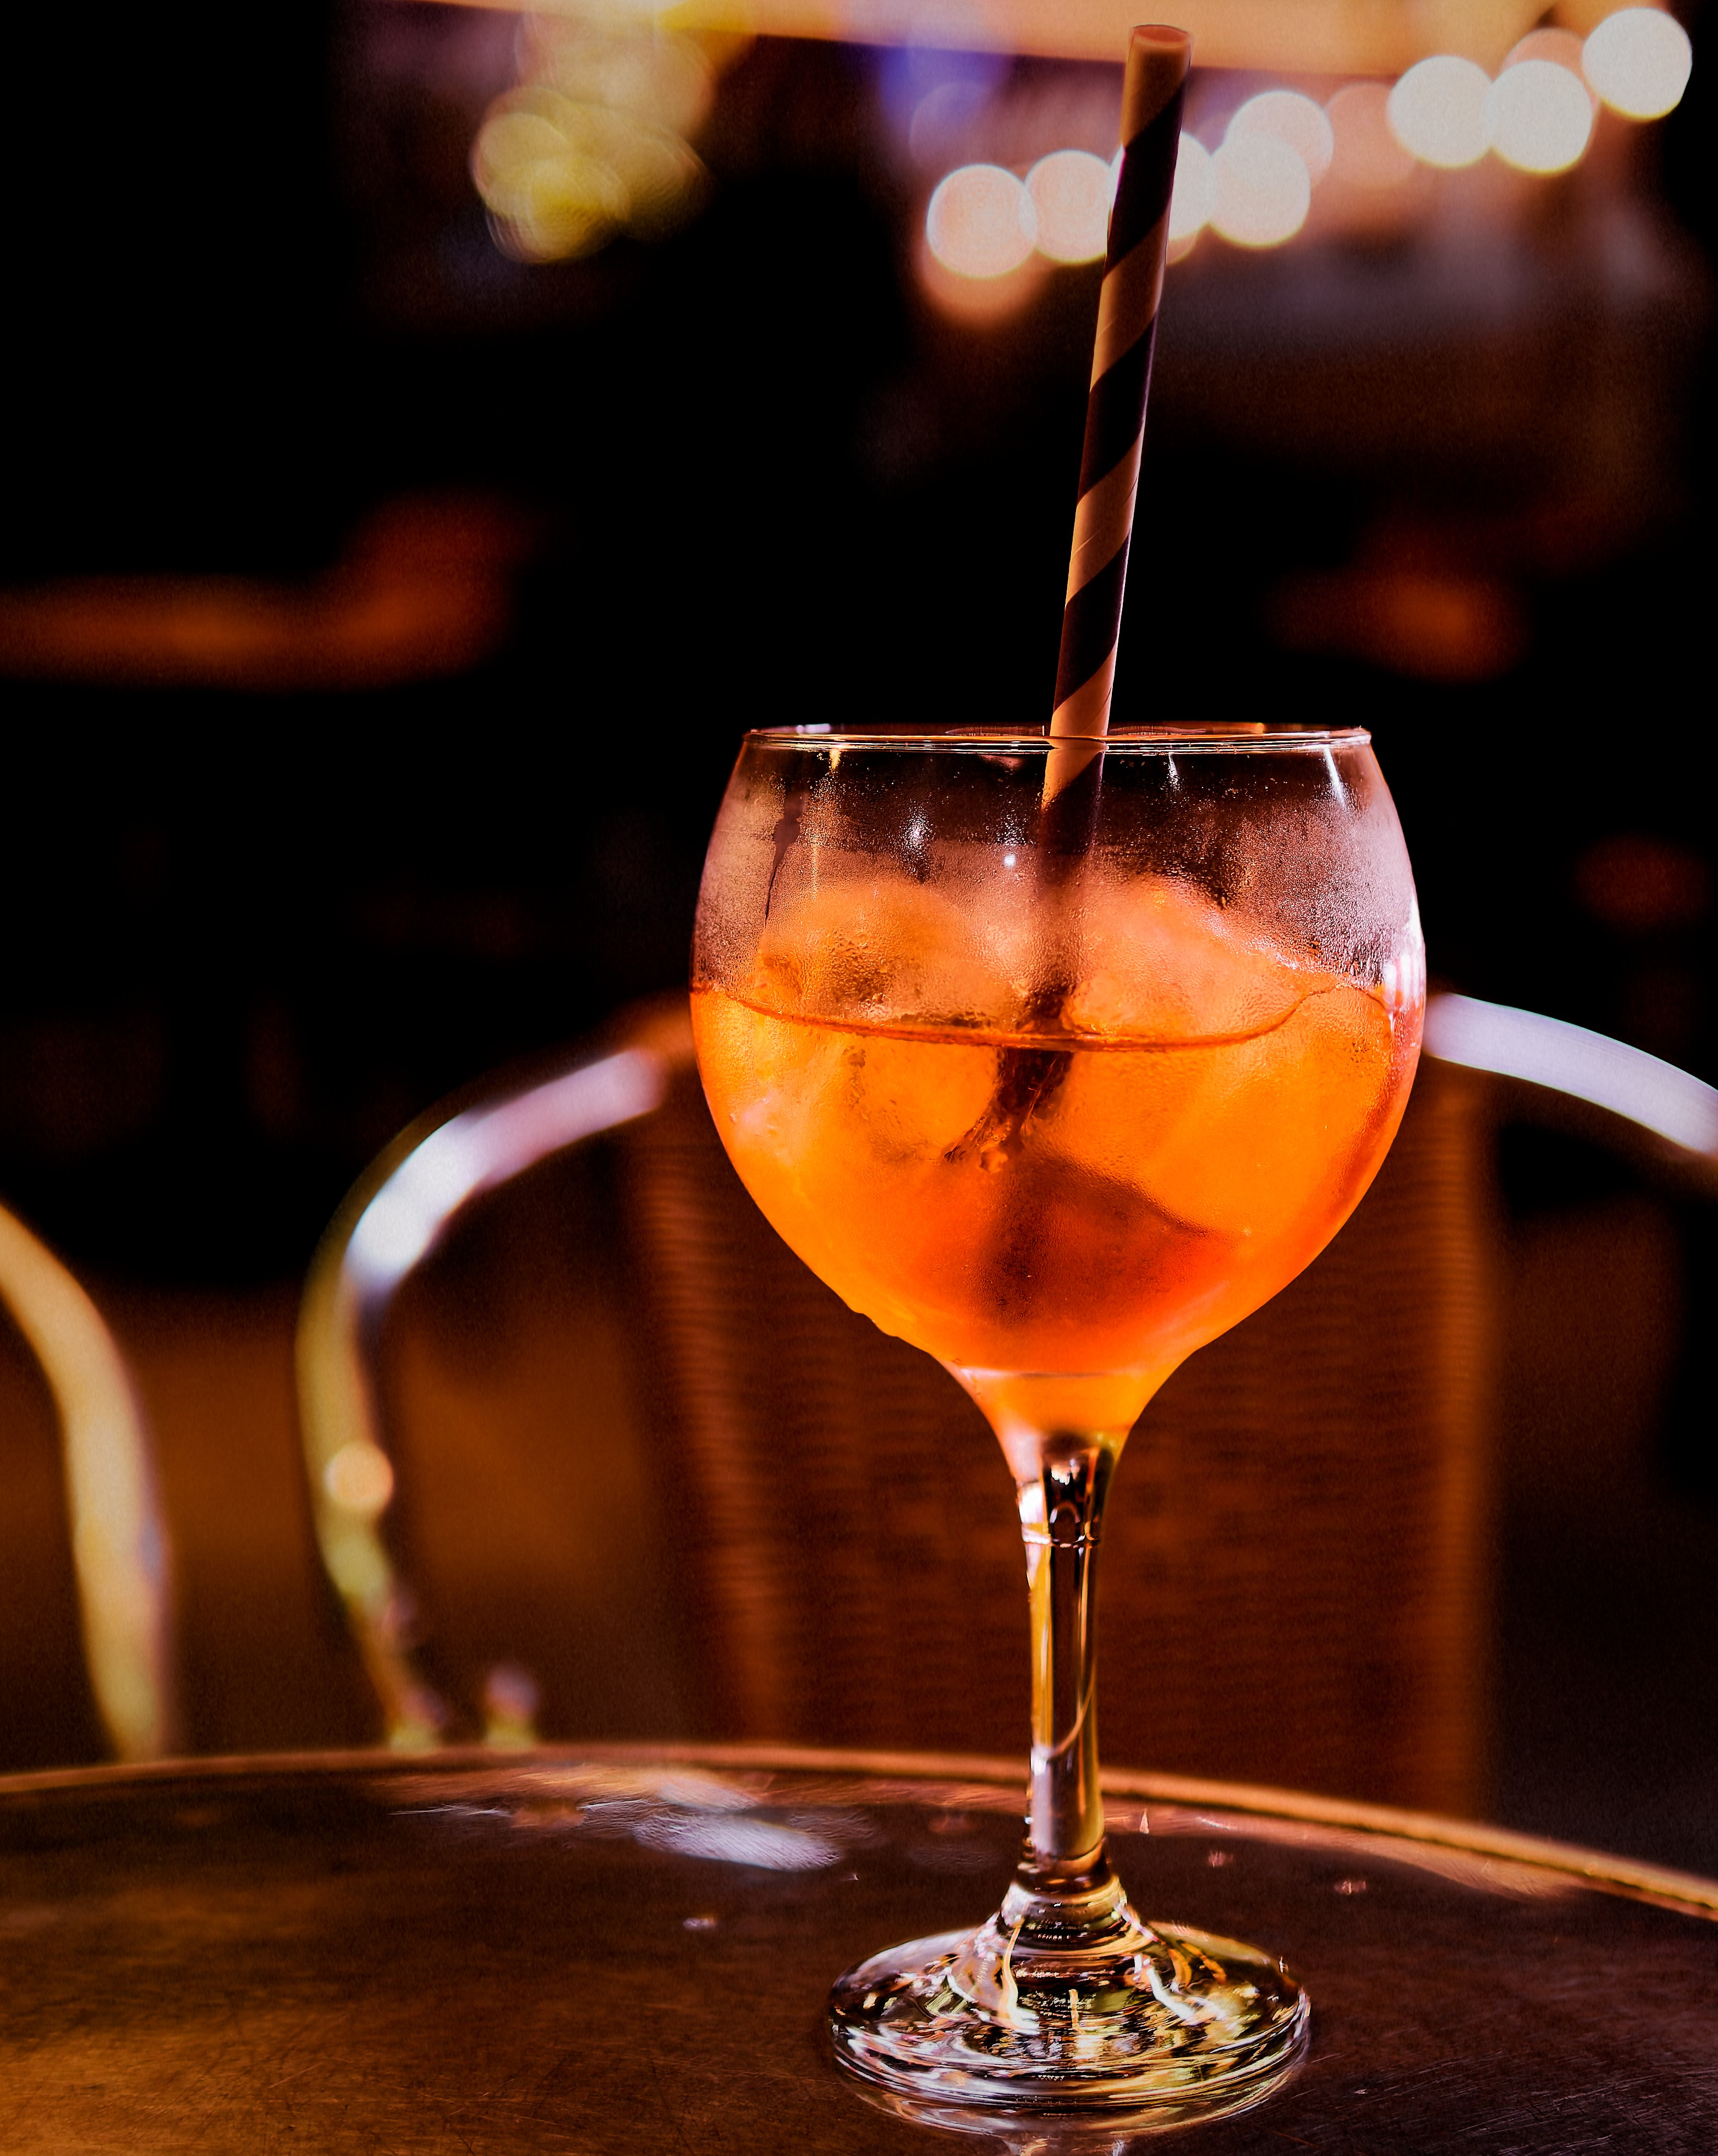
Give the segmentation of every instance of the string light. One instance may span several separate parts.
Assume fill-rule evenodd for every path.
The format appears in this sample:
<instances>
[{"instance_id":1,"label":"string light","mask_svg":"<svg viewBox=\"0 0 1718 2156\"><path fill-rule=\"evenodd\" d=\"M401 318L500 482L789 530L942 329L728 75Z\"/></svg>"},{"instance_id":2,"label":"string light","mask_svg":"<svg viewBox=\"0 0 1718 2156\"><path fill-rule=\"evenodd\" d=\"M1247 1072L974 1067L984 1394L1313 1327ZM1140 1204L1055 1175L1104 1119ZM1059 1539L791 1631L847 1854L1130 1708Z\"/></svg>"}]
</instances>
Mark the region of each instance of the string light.
<instances>
[{"instance_id":1,"label":"string light","mask_svg":"<svg viewBox=\"0 0 1718 2156\"><path fill-rule=\"evenodd\" d=\"M1183 259L1207 224L1236 245L1258 250L1284 244L1304 226L1314 188L1330 174L1351 191L1399 189L1419 165L1450 172L1476 164L1490 151L1520 172L1545 176L1569 169L1586 153L1599 100L1633 120L1659 118L1681 100L1692 69L1692 47L1683 27L1660 7L1632 6L1608 15L1582 43L1566 28L1540 28L1521 38L1507 56L1494 82L1476 62L1455 54L1434 54L1410 66L1396 83L1354 82L1339 87L1325 106L1288 87L1261 91L1237 109L1215 153L1189 133L1181 135L1170 215L1168 260ZM970 164L949 173L930 198L925 243L934 264L974 290L1019 270L1036 252L1052 261L1073 263L1101 259L1120 156L1110 166L1085 150L1065 149L1038 159L1022 180L999 165ZM527 167L542 153L521 129L516 154Z\"/></svg>"},{"instance_id":2,"label":"string light","mask_svg":"<svg viewBox=\"0 0 1718 2156\"><path fill-rule=\"evenodd\" d=\"M1190 251L1211 216L1215 202L1216 185L1211 154L1193 136L1181 134L1170 213L1169 259L1176 260Z\"/></svg>"},{"instance_id":3,"label":"string light","mask_svg":"<svg viewBox=\"0 0 1718 2156\"><path fill-rule=\"evenodd\" d=\"M1272 135L1244 133L1227 138L1212 158L1216 197L1210 219L1213 228L1237 245L1257 249L1274 246L1292 237L1304 222L1310 205L1311 182L1306 165L1288 144Z\"/></svg>"},{"instance_id":4,"label":"string light","mask_svg":"<svg viewBox=\"0 0 1718 2156\"><path fill-rule=\"evenodd\" d=\"M1588 36L1582 49L1582 67L1587 80L1605 104L1627 117L1643 121L1664 116L1680 101L1691 73L1692 48L1687 33L1673 16L1655 8L1632 7L1607 17Z\"/></svg>"},{"instance_id":5,"label":"string light","mask_svg":"<svg viewBox=\"0 0 1718 2156\"><path fill-rule=\"evenodd\" d=\"M1311 183L1315 186L1330 170L1335 146L1331 122L1325 110L1309 97L1288 90L1273 90L1254 96L1242 105L1229 122L1226 140L1246 135L1263 135L1282 141L1294 151L1306 167Z\"/></svg>"},{"instance_id":6,"label":"string light","mask_svg":"<svg viewBox=\"0 0 1718 2156\"><path fill-rule=\"evenodd\" d=\"M996 165L972 163L949 173L934 192L927 211L926 235L931 253L943 267L957 275L975 280L997 279L1021 267L1032 254L1037 240L1037 218L1031 194L1017 176Z\"/></svg>"},{"instance_id":7,"label":"string light","mask_svg":"<svg viewBox=\"0 0 1718 2156\"><path fill-rule=\"evenodd\" d=\"M1059 151L1036 162L1026 176L1026 187L1036 218L1036 249L1051 260L1071 264L1100 259L1104 254L1114 182L1111 167L1101 158L1079 149Z\"/></svg>"},{"instance_id":8,"label":"string light","mask_svg":"<svg viewBox=\"0 0 1718 2156\"><path fill-rule=\"evenodd\" d=\"M1488 125L1494 151L1501 160L1525 172L1545 175L1569 168L1584 155L1592 131L1592 102L1584 81L1561 65L1549 59L1527 59L1504 69L1488 95Z\"/></svg>"},{"instance_id":9,"label":"string light","mask_svg":"<svg viewBox=\"0 0 1718 2156\"><path fill-rule=\"evenodd\" d=\"M1490 81L1484 70L1472 61L1451 54L1424 59L1407 70L1389 95L1386 109L1389 123L1399 142L1423 163L1443 169L1458 169L1477 162L1490 148Z\"/></svg>"},{"instance_id":10,"label":"string light","mask_svg":"<svg viewBox=\"0 0 1718 2156\"><path fill-rule=\"evenodd\" d=\"M1344 185L1375 191L1393 190L1402 186L1417 171L1417 160L1397 137L1387 120L1389 87L1381 82L1359 82L1344 85L1332 95L1326 110L1334 140L1333 174Z\"/></svg>"}]
</instances>

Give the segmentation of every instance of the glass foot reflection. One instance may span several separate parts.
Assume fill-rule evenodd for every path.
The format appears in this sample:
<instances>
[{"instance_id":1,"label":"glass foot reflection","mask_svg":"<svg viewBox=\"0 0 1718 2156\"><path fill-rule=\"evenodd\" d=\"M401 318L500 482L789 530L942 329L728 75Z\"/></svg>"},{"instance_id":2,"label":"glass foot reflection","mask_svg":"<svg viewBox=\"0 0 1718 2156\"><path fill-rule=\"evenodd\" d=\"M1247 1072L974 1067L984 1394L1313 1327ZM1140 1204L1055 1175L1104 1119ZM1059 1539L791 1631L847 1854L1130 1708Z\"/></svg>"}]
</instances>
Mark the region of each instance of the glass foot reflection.
<instances>
[{"instance_id":1,"label":"glass foot reflection","mask_svg":"<svg viewBox=\"0 0 1718 2156\"><path fill-rule=\"evenodd\" d=\"M1133 2113L1135 2127L1178 2125L1249 2107L1272 2092L1294 2069L1305 2048L1309 2005L1296 1979L1280 1961L1245 1944L1178 1926L1144 1923L1110 1881L1109 1906L1096 1949L1088 1931L1075 1951L1057 1950L1031 1895L1016 1885L996 1916L975 1933L949 1933L889 1949L859 1964L837 1981L831 1999L832 2034L839 2061L927 2123L959 2127L964 2110L998 2112Z\"/></svg>"}]
</instances>

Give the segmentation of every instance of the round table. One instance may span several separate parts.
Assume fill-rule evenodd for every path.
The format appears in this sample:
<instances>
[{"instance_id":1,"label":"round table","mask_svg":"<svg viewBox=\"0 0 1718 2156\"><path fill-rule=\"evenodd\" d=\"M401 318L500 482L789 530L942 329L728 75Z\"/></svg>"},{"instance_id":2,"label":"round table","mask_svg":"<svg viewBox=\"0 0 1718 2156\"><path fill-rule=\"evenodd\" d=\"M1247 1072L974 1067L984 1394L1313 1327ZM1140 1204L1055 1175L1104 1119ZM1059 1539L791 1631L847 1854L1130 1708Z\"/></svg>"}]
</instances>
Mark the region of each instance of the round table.
<instances>
[{"instance_id":1,"label":"round table","mask_svg":"<svg viewBox=\"0 0 1718 2156\"><path fill-rule=\"evenodd\" d=\"M881 2156L933 2148L1054 2149L1063 2129L1007 2128L964 2143L874 2107L831 2064L822 2020L829 1983L847 1964L892 1942L980 1919L1000 1897L1017 1843L1022 1770L1001 1763L709 1747L383 1754L187 1763L0 1779L0 2146L8 2151L399 2152ZM1143 1913L1250 1939L1289 1958L1314 2001L1311 2053L1294 2081L1258 2111L1192 2129L1201 2156L1390 2156L1710 2151L1718 2146L1718 1885L1402 1813L1151 1777L1108 1777L1114 1855ZM1111 2130L1083 2149L1132 2145Z\"/></svg>"}]
</instances>

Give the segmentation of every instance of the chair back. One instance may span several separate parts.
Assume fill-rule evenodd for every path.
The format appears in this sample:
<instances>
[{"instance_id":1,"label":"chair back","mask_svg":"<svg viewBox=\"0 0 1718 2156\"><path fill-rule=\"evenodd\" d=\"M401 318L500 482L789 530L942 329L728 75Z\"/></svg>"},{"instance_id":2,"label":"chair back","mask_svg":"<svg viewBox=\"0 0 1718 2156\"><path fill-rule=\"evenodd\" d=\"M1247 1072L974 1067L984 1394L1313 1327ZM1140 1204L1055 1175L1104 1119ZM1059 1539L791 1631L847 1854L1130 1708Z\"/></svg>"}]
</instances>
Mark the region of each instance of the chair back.
<instances>
[{"instance_id":1,"label":"chair back","mask_svg":"<svg viewBox=\"0 0 1718 2156\"><path fill-rule=\"evenodd\" d=\"M129 1373L115 1341L87 1293L54 1255L10 1213L0 1209L0 1299L6 1321L0 1355L8 1467L0 1570L6 1581L6 1650L0 1657L0 1758L11 1768L69 1763L105 1753L128 1761L158 1757L174 1749L177 1726L168 1553L147 1427Z\"/></svg>"},{"instance_id":2,"label":"chair back","mask_svg":"<svg viewBox=\"0 0 1718 2156\"><path fill-rule=\"evenodd\" d=\"M1101 1582L1103 1744L1116 1762L1465 1810L1477 1799L1484 1762L1492 1358L1482 1087L1429 1065L1378 1183L1327 1253L1275 1301L1185 1364L1148 1409L1130 1441L1109 1503ZM1026 1727L1028 1666L1022 1563L1008 1471L978 1409L931 1360L853 1316L781 1244L739 1188L689 1073L680 1073L659 1111L628 1132L630 1204L655 1339L651 1416L676 1463L671 1528L692 1638L703 1645L698 1695L723 1732L887 1748L1008 1751Z\"/></svg>"},{"instance_id":3,"label":"chair back","mask_svg":"<svg viewBox=\"0 0 1718 2156\"><path fill-rule=\"evenodd\" d=\"M1022 1748L1028 1691L1023 1567L1007 1471L978 1410L934 1362L851 1313L774 1236L728 1166L698 1087L683 1002L652 1008L572 1067L467 1097L409 1132L354 1191L312 1270L300 1334L301 1397L320 1537L399 1743L483 1727L493 1735L693 1736L1004 1753ZM1117 1480L1103 1562L1102 1717L1106 1756L1126 1763L1468 1811L1479 1800L1485 1759L1493 1363L1484 1081L1427 1063L1386 1166L1347 1228L1299 1281L1180 1371L1142 1419Z\"/></svg>"}]
</instances>

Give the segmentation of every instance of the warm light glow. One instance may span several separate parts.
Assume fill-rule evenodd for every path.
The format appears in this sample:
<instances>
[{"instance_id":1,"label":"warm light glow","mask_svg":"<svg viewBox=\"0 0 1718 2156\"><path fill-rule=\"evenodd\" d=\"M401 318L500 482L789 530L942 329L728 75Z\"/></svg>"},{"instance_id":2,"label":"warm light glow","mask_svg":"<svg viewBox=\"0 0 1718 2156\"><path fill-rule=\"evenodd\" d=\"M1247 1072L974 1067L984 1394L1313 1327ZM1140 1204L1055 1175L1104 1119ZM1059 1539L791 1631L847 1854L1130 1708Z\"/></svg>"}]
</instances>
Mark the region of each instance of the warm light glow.
<instances>
[{"instance_id":1,"label":"warm light glow","mask_svg":"<svg viewBox=\"0 0 1718 2156\"><path fill-rule=\"evenodd\" d=\"M512 608L507 573L533 550L529 515L481 496L404 497L379 506L353 531L342 556L323 575L307 582L219 576L74 578L0 593L0 675L262 692L378 688L465 670L503 645L511 630Z\"/></svg>"},{"instance_id":2,"label":"warm light glow","mask_svg":"<svg viewBox=\"0 0 1718 2156\"><path fill-rule=\"evenodd\" d=\"M1068 0L967 0L937 9L895 0L677 0L673 8L654 11L626 3L565 10L594 27L638 23L646 35L710 38L718 58L754 38L809 38L883 49L917 49L939 60L954 48L964 60L1016 56L1093 63L1114 71L1125 44L1129 15L1105 7L1068 4ZM1192 36L1197 64L1202 69L1237 69L1273 78L1392 78L1426 53L1452 46L1479 53L1505 44L1542 12L1536 0L1184 0L1174 18ZM1585 32L1607 11L1606 0L1557 0L1557 15ZM495 0L495 4L527 16L547 13L541 0ZM918 98L908 98L899 123L903 135ZM947 79L933 67L928 81Z\"/></svg>"},{"instance_id":3,"label":"warm light glow","mask_svg":"<svg viewBox=\"0 0 1718 2156\"><path fill-rule=\"evenodd\" d=\"M1443 169L1460 168L1478 162L1490 146L1489 80L1484 69L1470 60L1447 54L1426 59L1407 69L1389 95L1386 109L1390 126L1401 144L1422 162Z\"/></svg>"},{"instance_id":4,"label":"warm light glow","mask_svg":"<svg viewBox=\"0 0 1718 2156\"><path fill-rule=\"evenodd\" d=\"M1180 136L1170 213L1168 239L1171 259L1188 252L1211 216L1216 197L1216 181L1211 154L1195 137L1184 132Z\"/></svg>"},{"instance_id":5,"label":"warm light glow","mask_svg":"<svg viewBox=\"0 0 1718 2156\"><path fill-rule=\"evenodd\" d=\"M604 18L599 10L578 13L530 13L522 21L518 52L522 82L548 85L577 102L631 114L656 126L690 137L707 118L714 97L715 82L709 49L695 39L657 27L651 20L618 11Z\"/></svg>"},{"instance_id":6,"label":"warm light glow","mask_svg":"<svg viewBox=\"0 0 1718 2156\"><path fill-rule=\"evenodd\" d=\"M536 263L570 259L593 252L624 228L648 238L666 234L696 205L704 184L703 169L687 144L676 134L633 113L571 98L553 88L538 84L512 91L492 105L472 147L472 178L509 253Z\"/></svg>"},{"instance_id":7,"label":"warm light glow","mask_svg":"<svg viewBox=\"0 0 1718 2156\"><path fill-rule=\"evenodd\" d=\"M1566 170L1581 159L1590 139L1593 114L1591 98L1583 80L1552 60L1529 58L1505 69L1490 90L1489 100L1490 130L1495 153L1506 162L1529 172L1546 174Z\"/></svg>"},{"instance_id":8,"label":"warm light glow","mask_svg":"<svg viewBox=\"0 0 1718 2156\"><path fill-rule=\"evenodd\" d=\"M1288 145L1270 134L1243 134L1228 138L1211 158L1216 197L1210 220L1214 228L1235 244L1264 249L1291 239L1304 223L1310 204L1311 181L1306 165Z\"/></svg>"},{"instance_id":9,"label":"warm light glow","mask_svg":"<svg viewBox=\"0 0 1718 2156\"><path fill-rule=\"evenodd\" d=\"M1268 605L1274 639L1291 650L1338 652L1409 677L1454 683L1493 680L1509 672L1522 657L1530 634L1517 599L1499 580L1463 567L1387 562L1295 576L1278 586Z\"/></svg>"},{"instance_id":10,"label":"warm light glow","mask_svg":"<svg viewBox=\"0 0 1718 2156\"><path fill-rule=\"evenodd\" d=\"M930 252L943 267L958 275L979 280L1000 277L1021 266L1034 251L1037 236L1036 213L1026 188L1015 175L995 165L976 164L960 167L946 176L933 193L927 212L926 234Z\"/></svg>"},{"instance_id":11,"label":"warm light glow","mask_svg":"<svg viewBox=\"0 0 1718 2156\"><path fill-rule=\"evenodd\" d=\"M1299 156L1315 186L1330 167L1335 146L1332 125L1324 109L1310 98L1294 91L1276 90L1259 94L1241 105L1229 121L1227 140L1246 135L1263 135L1283 141Z\"/></svg>"},{"instance_id":12,"label":"warm light glow","mask_svg":"<svg viewBox=\"0 0 1718 2156\"><path fill-rule=\"evenodd\" d=\"M1586 79L1602 100L1617 111L1638 121L1657 118L1670 111L1680 100L1691 73L1692 49L1687 33L1670 14L1654 8L1627 8L1597 25L1585 43L1582 59Z\"/></svg>"},{"instance_id":13,"label":"warm light glow","mask_svg":"<svg viewBox=\"0 0 1718 2156\"><path fill-rule=\"evenodd\" d=\"M914 268L918 289L937 313L946 321L971 331L990 331L1021 312L1040 292L1048 266L1044 259L1034 253L1019 268L995 277L975 278L951 270L936 258L926 235L921 233L915 254Z\"/></svg>"},{"instance_id":14,"label":"warm light glow","mask_svg":"<svg viewBox=\"0 0 1718 2156\"><path fill-rule=\"evenodd\" d=\"M342 1445L323 1470L323 1486L331 1500L346 1512L364 1518L373 1518L387 1507L393 1496L395 1479L391 1464L379 1447L367 1440L357 1438Z\"/></svg>"},{"instance_id":15,"label":"warm light glow","mask_svg":"<svg viewBox=\"0 0 1718 2156\"><path fill-rule=\"evenodd\" d=\"M541 1702L541 1687L531 1671L517 1664L503 1663L492 1666L484 1682L485 1743L493 1748L526 1748L539 1742L536 1722Z\"/></svg>"},{"instance_id":16,"label":"warm light glow","mask_svg":"<svg viewBox=\"0 0 1718 2156\"><path fill-rule=\"evenodd\" d=\"M1512 47L1503 62L1503 70L1529 59L1550 61L1565 68L1586 86L1582 66L1582 40L1566 28L1545 27L1531 31Z\"/></svg>"},{"instance_id":17,"label":"warm light glow","mask_svg":"<svg viewBox=\"0 0 1718 2156\"><path fill-rule=\"evenodd\" d=\"M1325 109L1333 135L1332 173L1340 182L1364 188L1382 190L1400 187L1413 174L1417 162L1391 128L1387 113L1390 90L1379 81L1345 85L1333 95Z\"/></svg>"},{"instance_id":18,"label":"warm light glow","mask_svg":"<svg viewBox=\"0 0 1718 2156\"><path fill-rule=\"evenodd\" d=\"M1062 263L1079 263L1102 258L1105 252L1109 212L1114 190L1111 167L1103 160L1087 151L1072 149L1057 151L1040 160L1028 173L1026 184L1036 221L1036 248L1047 258Z\"/></svg>"}]
</instances>

